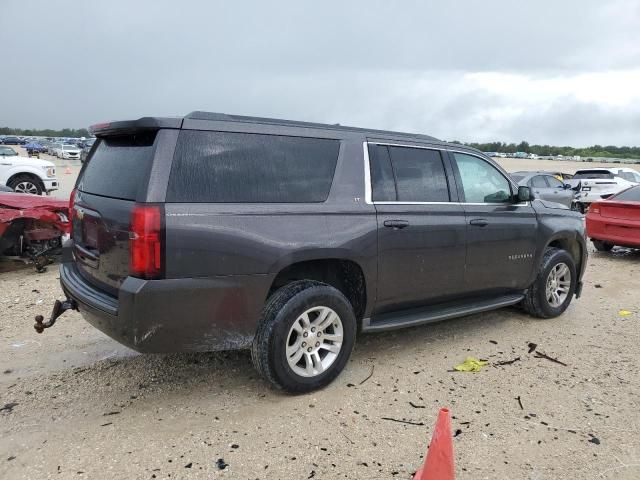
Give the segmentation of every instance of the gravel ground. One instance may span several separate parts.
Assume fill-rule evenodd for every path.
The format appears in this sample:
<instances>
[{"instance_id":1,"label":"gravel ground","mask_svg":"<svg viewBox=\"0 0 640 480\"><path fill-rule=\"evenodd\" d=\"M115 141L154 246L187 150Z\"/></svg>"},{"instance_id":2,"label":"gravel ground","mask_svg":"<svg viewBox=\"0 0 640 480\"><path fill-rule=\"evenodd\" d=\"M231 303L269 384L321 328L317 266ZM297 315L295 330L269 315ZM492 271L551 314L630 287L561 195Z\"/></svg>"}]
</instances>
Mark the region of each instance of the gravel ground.
<instances>
[{"instance_id":1,"label":"gravel ground","mask_svg":"<svg viewBox=\"0 0 640 480\"><path fill-rule=\"evenodd\" d=\"M257 479L410 478L421 462L439 406L452 409L458 479L640 479L638 347L640 311L640 251L617 250L610 254L591 253L584 294L560 319L535 320L512 308L393 333L362 336L344 373L330 387L310 395L288 396L270 389L253 371L248 353L138 356L90 327L74 312L64 315L55 327L38 336L32 328L34 314L48 312L54 299L61 297L55 267L40 275L27 268L1 274L0 375L0 478L14 479L73 478L218 478ZM492 362L477 374L450 371L469 354ZM538 343L537 350L565 362L567 367L528 353L528 342ZM520 358L510 365L498 366L496 362ZM383 417L423 424L411 425L387 420ZM621 318L620 308L635 313Z\"/></svg>"},{"instance_id":2,"label":"gravel ground","mask_svg":"<svg viewBox=\"0 0 640 480\"><path fill-rule=\"evenodd\" d=\"M270 389L253 371L248 353L139 356L92 328L75 312L65 314L55 327L38 336L32 328L34 314L48 314L54 300L61 297L56 267L41 275L27 267L9 271L0 263L0 432L0 479L124 478L346 479L409 479L421 463L439 407L448 405L452 409L457 479L640 479L639 387L640 251L617 249L612 254L591 253L583 296L558 320L535 320L512 308L392 333L362 336L345 371L330 387L310 395L288 396ZM506 169L559 169L570 172L588 165L578 163L501 159ZM492 363L476 374L452 372L452 367L469 356L487 359ZM57 161L64 187L56 196L68 195L79 167L71 164L72 174L64 174L65 162ZM537 350L565 363L567 367L528 353L528 342L538 343ZM633 312L631 316L620 317L621 308ZM518 359L513 364L499 366L497 362ZM395 422L384 418L409 421L418 425Z\"/></svg>"}]
</instances>

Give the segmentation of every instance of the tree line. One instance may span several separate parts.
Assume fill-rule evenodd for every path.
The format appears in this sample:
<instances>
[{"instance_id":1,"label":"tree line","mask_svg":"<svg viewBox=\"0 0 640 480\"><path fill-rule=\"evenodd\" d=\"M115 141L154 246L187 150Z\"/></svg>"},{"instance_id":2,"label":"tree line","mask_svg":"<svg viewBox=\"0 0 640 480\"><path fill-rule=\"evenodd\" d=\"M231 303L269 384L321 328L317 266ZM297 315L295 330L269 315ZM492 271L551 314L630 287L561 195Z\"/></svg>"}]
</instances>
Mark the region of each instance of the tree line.
<instances>
[{"instance_id":1,"label":"tree line","mask_svg":"<svg viewBox=\"0 0 640 480\"><path fill-rule=\"evenodd\" d=\"M567 146L531 145L527 141L523 141L518 144L514 143L495 142L481 143L464 143L464 144L486 152L500 152L507 153L524 152L534 154L541 156L556 156L560 155L567 156L596 157L625 158L628 159L640 159L640 147L633 147L625 146L619 147L610 145L608 146L595 145L588 147L578 148ZM462 142L453 141L456 143L462 144Z\"/></svg>"},{"instance_id":2,"label":"tree line","mask_svg":"<svg viewBox=\"0 0 640 480\"><path fill-rule=\"evenodd\" d=\"M23 129L4 127L0 127L0 135L30 136L47 137L64 137L73 138L88 137L90 136L89 131L85 128L75 129L65 128L60 130L46 129Z\"/></svg>"}]
</instances>

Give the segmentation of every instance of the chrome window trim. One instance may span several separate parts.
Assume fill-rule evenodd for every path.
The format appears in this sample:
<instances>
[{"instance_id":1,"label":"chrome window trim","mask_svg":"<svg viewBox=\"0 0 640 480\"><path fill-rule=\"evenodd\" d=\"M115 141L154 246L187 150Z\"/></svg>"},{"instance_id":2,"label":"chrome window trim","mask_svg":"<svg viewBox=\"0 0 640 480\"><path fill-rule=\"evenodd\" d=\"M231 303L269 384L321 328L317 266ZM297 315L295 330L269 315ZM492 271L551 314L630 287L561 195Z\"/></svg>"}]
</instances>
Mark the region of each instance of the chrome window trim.
<instances>
[{"instance_id":1,"label":"chrome window trim","mask_svg":"<svg viewBox=\"0 0 640 480\"><path fill-rule=\"evenodd\" d=\"M476 157L488 163L487 159L477 154L461 150L452 149L441 147L432 147L404 144L390 143L371 141L363 141L364 162L365 194L365 203L375 205L461 205L484 206L503 206L507 205L516 206L529 206L530 202L519 203L515 204L501 203L484 203L462 202L416 202L394 201L372 201L372 191L370 167L370 160L368 150L368 145L378 145L414 148L442 151L465 154ZM506 176L507 180L512 187L517 186Z\"/></svg>"}]
</instances>

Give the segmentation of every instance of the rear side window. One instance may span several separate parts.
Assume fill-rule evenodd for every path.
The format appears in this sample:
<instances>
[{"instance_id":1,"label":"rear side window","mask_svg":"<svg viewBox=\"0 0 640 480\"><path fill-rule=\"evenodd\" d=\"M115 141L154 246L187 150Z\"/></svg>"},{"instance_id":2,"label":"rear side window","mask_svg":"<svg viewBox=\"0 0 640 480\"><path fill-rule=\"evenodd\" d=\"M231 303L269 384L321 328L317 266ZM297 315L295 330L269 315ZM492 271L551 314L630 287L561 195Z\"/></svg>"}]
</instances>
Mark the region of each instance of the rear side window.
<instances>
[{"instance_id":1,"label":"rear side window","mask_svg":"<svg viewBox=\"0 0 640 480\"><path fill-rule=\"evenodd\" d=\"M635 186L622 192L617 195L612 198L620 201L631 201L640 202L640 186Z\"/></svg>"},{"instance_id":2,"label":"rear side window","mask_svg":"<svg viewBox=\"0 0 640 480\"><path fill-rule=\"evenodd\" d=\"M450 202L446 175L440 152L435 150L388 146L393 170L395 175L398 201L441 202Z\"/></svg>"},{"instance_id":3,"label":"rear side window","mask_svg":"<svg viewBox=\"0 0 640 480\"><path fill-rule=\"evenodd\" d=\"M303 203L322 202L327 199L335 171L340 145L340 140L239 133L194 131L180 132L173 163L167 193L167 202L216 203Z\"/></svg>"},{"instance_id":4,"label":"rear side window","mask_svg":"<svg viewBox=\"0 0 640 480\"><path fill-rule=\"evenodd\" d=\"M387 146L370 144L369 147L371 177L372 189L372 201L397 201L395 182L388 150Z\"/></svg>"},{"instance_id":5,"label":"rear side window","mask_svg":"<svg viewBox=\"0 0 640 480\"><path fill-rule=\"evenodd\" d=\"M435 150L419 148L378 145L369 145L371 167L372 201L425 202L450 202L447 178L440 152Z\"/></svg>"},{"instance_id":6,"label":"rear side window","mask_svg":"<svg viewBox=\"0 0 640 480\"><path fill-rule=\"evenodd\" d=\"M146 186L154 154L154 142L156 132L137 135L110 137L99 139L92 156L88 160L85 165L77 187L80 191L97 195L128 200L135 200L140 189Z\"/></svg>"}]
</instances>

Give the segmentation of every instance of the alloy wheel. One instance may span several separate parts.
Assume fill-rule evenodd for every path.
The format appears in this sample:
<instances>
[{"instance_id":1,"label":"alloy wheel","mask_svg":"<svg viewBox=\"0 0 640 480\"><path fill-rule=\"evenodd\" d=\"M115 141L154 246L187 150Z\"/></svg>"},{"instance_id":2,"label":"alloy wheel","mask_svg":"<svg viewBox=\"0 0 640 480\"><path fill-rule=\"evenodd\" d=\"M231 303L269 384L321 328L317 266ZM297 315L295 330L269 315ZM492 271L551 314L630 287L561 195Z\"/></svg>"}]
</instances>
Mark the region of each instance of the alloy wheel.
<instances>
[{"instance_id":1,"label":"alloy wheel","mask_svg":"<svg viewBox=\"0 0 640 480\"><path fill-rule=\"evenodd\" d=\"M291 328L287 338L286 355L289 366L297 375L308 378L320 375L332 365L340 353L343 342L343 326L340 318L335 311L328 307L318 306L307 310L296 319Z\"/></svg>"},{"instance_id":2,"label":"alloy wheel","mask_svg":"<svg viewBox=\"0 0 640 480\"><path fill-rule=\"evenodd\" d=\"M548 302L551 307L556 308L560 307L568 297L571 285L571 273L568 266L564 263L558 263L553 267L549 273L546 284L546 297Z\"/></svg>"}]
</instances>

